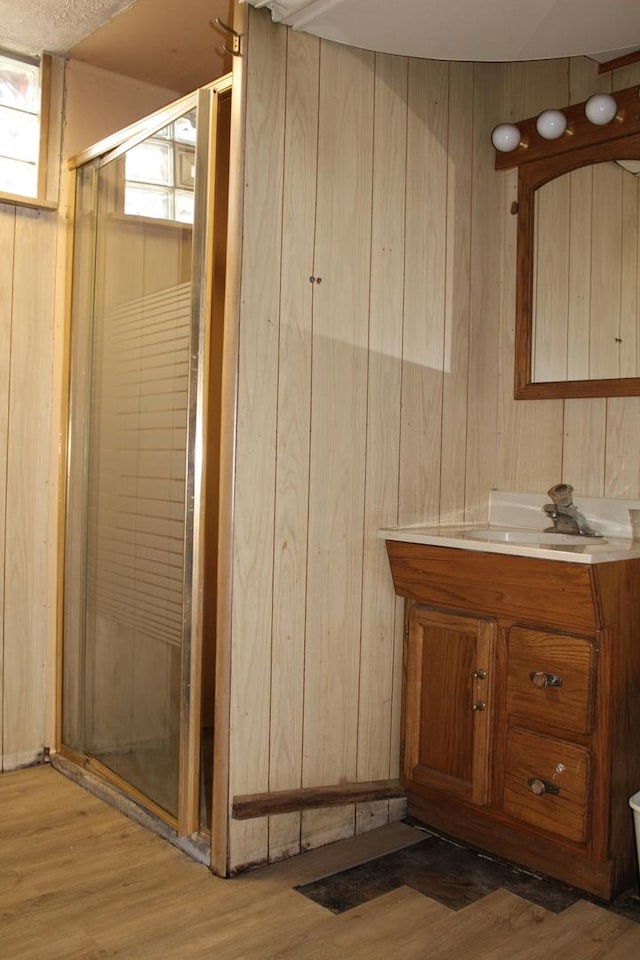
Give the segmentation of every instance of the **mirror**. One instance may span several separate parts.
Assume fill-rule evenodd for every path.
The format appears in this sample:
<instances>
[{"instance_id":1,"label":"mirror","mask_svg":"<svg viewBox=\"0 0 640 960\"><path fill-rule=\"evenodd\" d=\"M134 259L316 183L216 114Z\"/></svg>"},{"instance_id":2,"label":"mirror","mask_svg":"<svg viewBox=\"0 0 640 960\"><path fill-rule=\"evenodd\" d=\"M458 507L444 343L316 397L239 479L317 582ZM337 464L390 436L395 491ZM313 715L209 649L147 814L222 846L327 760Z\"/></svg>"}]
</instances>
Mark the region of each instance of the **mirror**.
<instances>
[{"instance_id":1,"label":"mirror","mask_svg":"<svg viewBox=\"0 0 640 960\"><path fill-rule=\"evenodd\" d=\"M493 132L496 171L518 167L518 200L510 212L517 213L517 245L515 375L515 399L640 395L640 112L638 108L640 84L606 96L594 95L589 100L513 123L499 125ZM551 132L546 121L553 113L555 128ZM499 134L504 128L509 131L509 143ZM608 115L603 119L599 108L606 107Z\"/></svg>"},{"instance_id":2,"label":"mirror","mask_svg":"<svg viewBox=\"0 0 640 960\"><path fill-rule=\"evenodd\" d=\"M532 380L536 382L571 381L636 378L640 375L640 221L640 161L610 160L568 171L535 190L532 310Z\"/></svg>"}]
</instances>

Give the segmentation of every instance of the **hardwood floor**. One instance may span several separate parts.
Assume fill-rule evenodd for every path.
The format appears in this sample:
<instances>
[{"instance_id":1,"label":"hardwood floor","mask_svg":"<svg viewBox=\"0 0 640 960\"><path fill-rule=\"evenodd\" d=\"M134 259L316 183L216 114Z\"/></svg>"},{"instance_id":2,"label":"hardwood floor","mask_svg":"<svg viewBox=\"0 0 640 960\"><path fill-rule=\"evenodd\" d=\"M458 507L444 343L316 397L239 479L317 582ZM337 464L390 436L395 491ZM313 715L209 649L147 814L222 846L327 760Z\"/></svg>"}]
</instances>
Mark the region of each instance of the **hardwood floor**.
<instances>
[{"instance_id":1,"label":"hardwood floor","mask_svg":"<svg viewBox=\"0 0 640 960\"><path fill-rule=\"evenodd\" d=\"M640 924L582 899L556 914L502 887L456 911L404 885L337 915L292 889L414 842L415 831L401 823L228 880L221 880L177 850L47 766L0 775L0 957L15 960L233 960L395 960L534 960L561 955L570 960L625 960L640 955Z\"/></svg>"}]
</instances>

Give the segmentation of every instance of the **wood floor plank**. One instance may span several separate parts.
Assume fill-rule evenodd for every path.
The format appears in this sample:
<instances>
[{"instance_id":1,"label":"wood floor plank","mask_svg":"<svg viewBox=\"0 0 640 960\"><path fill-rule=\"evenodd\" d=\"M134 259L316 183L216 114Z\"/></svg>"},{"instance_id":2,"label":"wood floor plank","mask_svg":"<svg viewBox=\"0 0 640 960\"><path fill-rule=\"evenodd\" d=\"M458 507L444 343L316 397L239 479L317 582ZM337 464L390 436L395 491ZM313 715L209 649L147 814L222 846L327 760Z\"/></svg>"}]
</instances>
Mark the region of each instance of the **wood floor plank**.
<instances>
[{"instance_id":1,"label":"wood floor plank","mask_svg":"<svg viewBox=\"0 0 640 960\"><path fill-rule=\"evenodd\" d=\"M259 955L263 943L268 946L267 955L271 955L276 946L285 945L292 936L300 937L307 928L326 919L327 911L290 889L262 885L259 890L237 880L224 881L209 875L200 875L195 885L174 886L168 877L160 877L143 891L138 890L132 896L125 890L99 904L91 903L83 918L79 917L86 931L109 950L109 956L127 958L132 942L137 944L135 956L140 960L178 957L182 960L215 954L216 960L235 959L240 955L239 943L246 943L253 956ZM113 923L114 912L118 919L117 925Z\"/></svg>"},{"instance_id":2,"label":"wood floor plank","mask_svg":"<svg viewBox=\"0 0 640 960\"><path fill-rule=\"evenodd\" d=\"M400 822L393 822L375 830L349 838L339 843L335 843L309 851L302 856L290 858L257 870L246 876L259 880L263 877L268 877L271 882L280 882L287 886L295 886L309 883L353 866L373 860L386 854L420 842L424 839L424 833Z\"/></svg>"},{"instance_id":3,"label":"wood floor plank","mask_svg":"<svg viewBox=\"0 0 640 960\"><path fill-rule=\"evenodd\" d=\"M94 878L75 878L71 869L65 881L59 871L51 872L49 882L31 881L29 889L37 888L38 893L3 909L3 933L28 924L31 931L40 928L44 931L63 916L70 924L81 924L88 930L113 927L113 917L118 916L118 925L125 927L130 917L135 924L141 916L156 910L164 916L166 909L167 890L171 891L172 903L202 901L202 878L195 876L189 881L182 879L176 869L160 870L147 862L128 868L112 866L94 871ZM206 869L194 864L194 870Z\"/></svg>"},{"instance_id":4,"label":"wood floor plank","mask_svg":"<svg viewBox=\"0 0 640 960\"><path fill-rule=\"evenodd\" d=\"M315 926L304 938L291 944L288 949L274 955L274 960L321 960L337 949L340 956L355 960L382 955L391 947L390 938L395 939L399 930L410 928L423 930L436 921L450 916L452 911L409 888L403 886L336 916L325 913L324 922ZM389 956L395 956L395 946Z\"/></svg>"},{"instance_id":5,"label":"wood floor plank","mask_svg":"<svg viewBox=\"0 0 640 960\"><path fill-rule=\"evenodd\" d=\"M534 960L551 955L559 957L566 956L573 960L598 960L609 957L610 946L623 934L638 926L634 922L587 901L578 901L546 922L532 938L530 932L523 931L519 937L509 943L496 945L482 955L483 960Z\"/></svg>"},{"instance_id":6,"label":"wood floor plank","mask_svg":"<svg viewBox=\"0 0 640 960\"><path fill-rule=\"evenodd\" d=\"M43 937L39 945L35 947L30 939L26 937L11 944L3 942L3 948L12 951L6 955L11 956L13 960L110 960L110 954L100 945L90 941L81 931L63 931L54 935Z\"/></svg>"},{"instance_id":7,"label":"wood floor plank","mask_svg":"<svg viewBox=\"0 0 640 960\"><path fill-rule=\"evenodd\" d=\"M38 895L38 891L34 884L25 880L17 871L3 862L0 868L0 901L3 917L15 907Z\"/></svg>"},{"instance_id":8,"label":"wood floor plank","mask_svg":"<svg viewBox=\"0 0 640 960\"><path fill-rule=\"evenodd\" d=\"M420 960L427 955L430 960L474 960L485 956L484 951L490 943L493 947L510 944L522 930L530 937L553 916L543 908L523 899L504 889L499 889L439 922L426 931L401 931L396 939L395 948L404 960Z\"/></svg>"},{"instance_id":9,"label":"wood floor plank","mask_svg":"<svg viewBox=\"0 0 640 960\"><path fill-rule=\"evenodd\" d=\"M633 924L631 928L627 930L616 939L614 943L610 943L606 938L601 945L601 952L597 954L598 960L631 960L640 956L640 924Z\"/></svg>"}]
</instances>

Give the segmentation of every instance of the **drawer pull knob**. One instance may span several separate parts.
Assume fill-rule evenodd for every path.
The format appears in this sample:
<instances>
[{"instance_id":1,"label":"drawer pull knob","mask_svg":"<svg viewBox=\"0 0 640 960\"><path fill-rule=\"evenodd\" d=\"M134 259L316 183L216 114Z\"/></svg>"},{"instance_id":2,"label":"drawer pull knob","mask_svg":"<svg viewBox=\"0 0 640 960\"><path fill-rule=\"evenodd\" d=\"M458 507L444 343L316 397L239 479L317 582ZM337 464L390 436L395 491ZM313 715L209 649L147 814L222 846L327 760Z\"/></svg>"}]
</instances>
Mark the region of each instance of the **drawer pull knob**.
<instances>
[{"instance_id":1,"label":"drawer pull knob","mask_svg":"<svg viewBox=\"0 0 640 960\"><path fill-rule=\"evenodd\" d=\"M528 784L532 792L537 796L542 796L546 794L551 794L558 795L560 792L559 786L539 778L529 778Z\"/></svg>"},{"instance_id":2,"label":"drawer pull knob","mask_svg":"<svg viewBox=\"0 0 640 960\"><path fill-rule=\"evenodd\" d=\"M481 669L479 670L474 670L471 675L474 680L487 680L487 672Z\"/></svg>"},{"instance_id":3,"label":"drawer pull knob","mask_svg":"<svg viewBox=\"0 0 640 960\"><path fill-rule=\"evenodd\" d=\"M482 701L477 702L473 703L471 709L475 712L483 712L486 708L486 703Z\"/></svg>"},{"instance_id":4,"label":"drawer pull knob","mask_svg":"<svg viewBox=\"0 0 640 960\"><path fill-rule=\"evenodd\" d=\"M541 671L537 671L529 673L529 677L531 681L536 688L559 687L563 685L562 677L549 673Z\"/></svg>"}]
</instances>

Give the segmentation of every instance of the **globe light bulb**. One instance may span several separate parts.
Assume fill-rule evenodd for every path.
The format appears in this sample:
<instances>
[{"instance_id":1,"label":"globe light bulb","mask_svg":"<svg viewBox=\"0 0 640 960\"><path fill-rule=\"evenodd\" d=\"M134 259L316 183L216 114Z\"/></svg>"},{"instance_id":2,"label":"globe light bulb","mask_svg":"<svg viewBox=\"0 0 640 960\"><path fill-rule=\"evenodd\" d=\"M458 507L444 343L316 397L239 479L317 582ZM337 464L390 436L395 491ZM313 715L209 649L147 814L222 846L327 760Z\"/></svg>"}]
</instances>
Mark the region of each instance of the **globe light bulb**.
<instances>
[{"instance_id":1,"label":"globe light bulb","mask_svg":"<svg viewBox=\"0 0 640 960\"><path fill-rule=\"evenodd\" d=\"M605 125L612 121L616 115L617 111L617 105L615 100L612 96L605 94L600 94L592 96L588 99L585 105L585 115L590 122L596 125Z\"/></svg>"},{"instance_id":2,"label":"globe light bulb","mask_svg":"<svg viewBox=\"0 0 640 960\"><path fill-rule=\"evenodd\" d=\"M566 130L567 126L567 120L565 116L561 111L555 110L546 110L537 117L536 124L536 128L539 135L545 139L550 140L555 140L562 136Z\"/></svg>"},{"instance_id":3,"label":"globe light bulb","mask_svg":"<svg viewBox=\"0 0 640 960\"><path fill-rule=\"evenodd\" d=\"M495 149L501 152L511 152L519 146L521 139L521 134L519 128L512 124L505 123L495 127L491 136L492 143Z\"/></svg>"}]
</instances>

